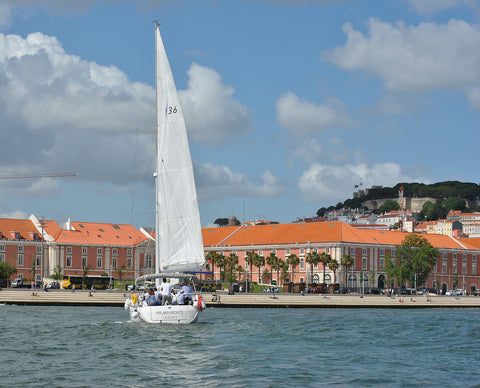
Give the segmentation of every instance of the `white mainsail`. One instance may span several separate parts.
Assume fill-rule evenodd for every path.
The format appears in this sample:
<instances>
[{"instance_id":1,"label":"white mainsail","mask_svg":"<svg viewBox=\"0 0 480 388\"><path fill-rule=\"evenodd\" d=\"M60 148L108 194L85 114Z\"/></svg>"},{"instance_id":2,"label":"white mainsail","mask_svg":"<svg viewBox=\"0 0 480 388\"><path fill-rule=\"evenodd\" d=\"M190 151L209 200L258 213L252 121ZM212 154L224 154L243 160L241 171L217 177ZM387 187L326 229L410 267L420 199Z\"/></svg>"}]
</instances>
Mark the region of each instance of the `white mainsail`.
<instances>
[{"instance_id":1,"label":"white mainsail","mask_svg":"<svg viewBox=\"0 0 480 388\"><path fill-rule=\"evenodd\" d=\"M190 271L202 268L205 262L199 211L192 164L185 123L173 77L161 36L157 24L156 29L156 55L157 129L156 193L156 272L173 271Z\"/></svg>"}]
</instances>

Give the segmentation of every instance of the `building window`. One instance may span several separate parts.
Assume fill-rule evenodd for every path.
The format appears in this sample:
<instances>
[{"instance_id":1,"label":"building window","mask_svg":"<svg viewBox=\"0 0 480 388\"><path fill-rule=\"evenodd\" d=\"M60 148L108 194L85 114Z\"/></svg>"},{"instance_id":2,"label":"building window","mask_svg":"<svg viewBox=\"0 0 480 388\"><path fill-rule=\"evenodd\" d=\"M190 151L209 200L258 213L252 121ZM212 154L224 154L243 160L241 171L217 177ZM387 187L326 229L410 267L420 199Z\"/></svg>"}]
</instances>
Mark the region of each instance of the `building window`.
<instances>
[{"instance_id":1,"label":"building window","mask_svg":"<svg viewBox=\"0 0 480 388\"><path fill-rule=\"evenodd\" d=\"M71 267L72 265L72 256L66 256L66 267Z\"/></svg>"},{"instance_id":2,"label":"building window","mask_svg":"<svg viewBox=\"0 0 480 388\"><path fill-rule=\"evenodd\" d=\"M20 245L18 247L18 252L22 252L23 254L24 250L24 247Z\"/></svg>"},{"instance_id":3,"label":"building window","mask_svg":"<svg viewBox=\"0 0 480 388\"><path fill-rule=\"evenodd\" d=\"M432 283L432 288L436 289L436 280L433 280Z\"/></svg>"},{"instance_id":4,"label":"building window","mask_svg":"<svg viewBox=\"0 0 480 388\"><path fill-rule=\"evenodd\" d=\"M380 260L380 269L384 269L385 267L385 261L384 257L381 257Z\"/></svg>"},{"instance_id":5,"label":"building window","mask_svg":"<svg viewBox=\"0 0 480 388\"><path fill-rule=\"evenodd\" d=\"M305 260L302 256L302 258L300 258L300 262L299 266L300 264L300 269L304 269L305 267Z\"/></svg>"},{"instance_id":6,"label":"building window","mask_svg":"<svg viewBox=\"0 0 480 388\"><path fill-rule=\"evenodd\" d=\"M5 250L5 245L1 244L3 245L0 245L0 251L4 252Z\"/></svg>"},{"instance_id":7,"label":"building window","mask_svg":"<svg viewBox=\"0 0 480 388\"><path fill-rule=\"evenodd\" d=\"M4 262L5 260L5 254L4 253L0 253L0 262Z\"/></svg>"},{"instance_id":8,"label":"building window","mask_svg":"<svg viewBox=\"0 0 480 388\"><path fill-rule=\"evenodd\" d=\"M467 272L467 260L464 256L462 263L462 274L466 274Z\"/></svg>"},{"instance_id":9,"label":"building window","mask_svg":"<svg viewBox=\"0 0 480 388\"><path fill-rule=\"evenodd\" d=\"M145 260L145 264L147 268L151 268L153 267L152 260L152 256L149 254L147 254Z\"/></svg>"},{"instance_id":10,"label":"building window","mask_svg":"<svg viewBox=\"0 0 480 388\"><path fill-rule=\"evenodd\" d=\"M118 256L118 249L117 248L113 248L112 251L112 255L114 256Z\"/></svg>"},{"instance_id":11,"label":"building window","mask_svg":"<svg viewBox=\"0 0 480 388\"><path fill-rule=\"evenodd\" d=\"M40 274L36 274L36 280L37 282L41 282L42 280L42 275Z\"/></svg>"},{"instance_id":12,"label":"building window","mask_svg":"<svg viewBox=\"0 0 480 388\"><path fill-rule=\"evenodd\" d=\"M442 273L446 274L447 272L447 260L443 260L442 265Z\"/></svg>"},{"instance_id":13,"label":"building window","mask_svg":"<svg viewBox=\"0 0 480 388\"><path fill-rule=\"evenodd\" d=\"M452 273L455 274L457 273L457 260L455 260L457 259L453 260L452 265Z\"/></svg>"},{"instance_id":14,"label":"building window","mask_svg":"<svg viewBox=\"0 0 480 388\"><path fill-rule=\"evenodd\" d=\"M66 252L67 250L67 254L72 254L72 247L67 247Z\"/></svg>"},{"instance_id":15,"label":"building window","mask_svg":"<svg viewBox=\"0 0 480 388\"><path fill-rule=\"evenodd\" d=\"M367 249L365 248L362 249L362 254L365 255L367 254Z\"/></svg>"},{"instance_id":16,"label":"building window","mask_svg":"<svg viewBox=\"0 0 480 388\"><path fill-rule=\"evenodd\" d=\"M380 251L380 256L384 256L385 255L385 251L386 250L382 249Z\"/></svg>"},{"instance_id":17,"label":"building window","mask_svg":"<svg viewBox=\"0 0 480 388\"><path fill-rule=\"evenodd\" d=\"M261 249L260 248L258 252L259 256L262 256L263 254L263 250ZM274 249L272 252L275 253L276 253Z\"/></svg>"},{"instance_id":18,"label":"building window","mask_svg":"<svg viewBox=\"0 0 480 388\"><path fill-rule=\"evenodd\" d=\"M132 256L132 249L127 249L127 256Z\"/></svg>"},{"instance_id":19,"label":"building window","mask_svg":"<svg viewBox=\"0 0 480 388\"><path fill-rule=\"evenodd\" d=\"M87 255L88 253L88 248L86 247L82 247L82 255Z\"/></svg>"},{"instance_id":20,"label":"building window","mask_svg":"<svg viewBox=\"0 0 480 388\"><path fill-rule=\"evenodd\" d=\"M304 283L304 278L302 277L300 277L299 281L301 282L299 283Z\"/></svg>"},{"instance_id":21,"label":"building window","mask_svg":"<svg viewBox=\"0 0 480 388\"><path fill-rule=\"evenodd\" d=\"M117 257L113 257L112 260L112 264L113 268L117 268Z\"/></svg>"},{"instance_id":22,"label":"building window","mask_svg":"<svg viewBox=\"0 0 480 388\"><path fill-rule=\"evenodd\" d=\"M290 248L286 248L286 256L289 256L291 253L291 249Z\"/></svg>"},{"instance_id":23,"label":"building window","mask_svg":"<svg viewBox=\"0 0 480 388\"><path fill-rule=\"evenodd\" d=\"M355 248L350 248L350 255L355 255Z\"/></svg>"},{"instance_id":24,"label":"building window","mask_svg":"<svg viewBox=\"0 0 480 388\"><path fill-rule=\"evenodd\" d=\"M437 260L435 260L435 261L432 272L435 273L437 273ZM435 288L434 286L433 288Z\"/></svg>"},{"instance_id":25,"label":"building window","mask_svg":"<svg viewBox=\"0 0 480 388\"><path fill-rule=\"evenodd\" d=\"M18 257L18 266L23 267L24 263L24 256L23 254L19 254Z\"/></svg>"},{"instance_id":26,"label":"building window","mask_svg":"<svg viewBox=\"0 0 480 388\"><path fill-rule=\"evenodd\" d=\"M313 252L316 253L318 253L318 248L313 248Z\"/></svg>"},{"instance_id":27,"label":"building window","mask_svg":"<svg viewBox=\"0 0 480 388\"><path fill-rule=\"evenodd\" d=\"M395 251L393 248L391 251L391 257L394 258L395 256Z\"/></svg>"},{"instance_id":28,"label":"building window","mask_svg":"<svg viewBox=\"0 0 480 388\"><path fill-rule=\"evenodd\" d=\"M367 269L367 258L363 257L365 258L362 258L362 269Z\"/></svg>"},{"instance_id":29,"label":"building window","mask_svg":"<svg viewBox=\"0 0 480 388\"><path fill-rule=\"evenodd\" d=\"M36 266L41 266L41 259L42 259L41 255L37 255L36 258Z\"/></svg>"},{"instance_id":30,"label":"building window","mask_svg":"<svg viewBox=\"0 0 480 388\"><path fill-rule=\"evenodd\" d=\"M87 257L82 257L82 268L86 268L87 266Z\"/></svg>"},{"instance_id":31,"label":"building window","mask_svg":"<svg viewBox=\"0 0 480 388\"><path fill-rule=\"evenodd\" d=\"M132 259L133 258L129 257L127 259L127 268L131 269L132 267Z\"/></svg>"},{"instance_id":32,"label":"building window","mask_svg":"<svg viewBox=\"0 0 480 388\"><path fill-rule=\"evenodd\" d=\"M102 266L102 256L97 256L97 268L101 268Z\"/></svg>"},{"instance_id":33,"label":"building window","mask_svg":"<svg viewBox=\"0 0 480 388\"><path fill-rule=\"evenodd\" d=\"M474 256L472 260L472 275L476 275L477 269L476 256Z\"/></svg>"},{"instance_id":34,"label":"building window","mask_svg":"<svg viewBox=\"0 0 480 388\"><path fill-rule=\"evenodd\" d=\"M326 284L330 284L331 282L331 276L328 274L325 275L324 283Z\"/></svg>"},{"instance_id":35,"label":"building window","mask_svg":"<svg viewBox=\"0 0 480 388\"><path fill-rule=\"evenodd\" d=\"M328 254L330 253L330 248L328 247L325 248L325 253Z\"/></svg>"},{"instance_id":36,"label":"building window","mask_svg":"<svg viewBox=\"0 0 480 388\"><path fill-rule=\"evenodd\" d=\"M42 246L41 245L36 247L36 252L38 253L42 253Z\"/></svg>"},{"instance_id":37,"label":"building window","mask_svg":"<svg viewBox=\"0 0 480 388\"><path fill-rule=\"evenodd\" d=\"M102 248L97 248L97 255L102 255L103 252Z\"/></svg>"},{"instance_id":38,"label":"building window","mask_svg":"<svg viewBox=\"0 0 480 388\"><path fill-rule=\"evenodd\" d=\"M305 252L305 248L300 248L300 254L304 254Z\"/></svg>"}]
</instances>

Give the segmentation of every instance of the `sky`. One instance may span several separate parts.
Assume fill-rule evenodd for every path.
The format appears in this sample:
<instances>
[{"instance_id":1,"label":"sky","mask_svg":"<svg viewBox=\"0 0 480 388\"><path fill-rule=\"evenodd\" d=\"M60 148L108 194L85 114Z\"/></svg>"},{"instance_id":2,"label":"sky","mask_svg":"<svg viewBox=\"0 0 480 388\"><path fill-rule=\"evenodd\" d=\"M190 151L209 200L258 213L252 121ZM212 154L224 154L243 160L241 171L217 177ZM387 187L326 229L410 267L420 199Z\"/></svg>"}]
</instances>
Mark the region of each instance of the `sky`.
<instances>
[{"instance_id":1,"label":"sky","mask_svg":"<svg viewBox=\"0 0 480 388\"><path fill-rule=\"evenodd\" d=\"M37 0L0 0L0 175L75 173L74 177L26 179L0 179L0 218L28 218L31 214L46 219L131 224L137 227L154 225L154 120L154 20L161 21L161 32L184 112L194 166L202 226L210 225L217 219L235 215L240 221L269 220L284 223L315 215L317 210L351 198L355 187L390 186L403 182L431 183L448 180L478 182L478 126L480 111L480 0Z\"/></svg>"}]
</instances>

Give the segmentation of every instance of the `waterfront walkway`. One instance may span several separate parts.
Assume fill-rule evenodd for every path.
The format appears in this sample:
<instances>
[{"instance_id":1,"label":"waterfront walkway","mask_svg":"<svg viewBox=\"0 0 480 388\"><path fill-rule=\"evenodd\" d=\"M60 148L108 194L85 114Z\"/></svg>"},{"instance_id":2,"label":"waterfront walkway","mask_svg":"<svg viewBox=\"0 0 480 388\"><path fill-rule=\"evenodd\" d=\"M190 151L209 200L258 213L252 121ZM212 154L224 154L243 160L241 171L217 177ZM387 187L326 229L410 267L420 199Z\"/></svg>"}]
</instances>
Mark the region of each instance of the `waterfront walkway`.
<instances>
[{"instance_id":1,"label":"waterfront walkway","mask_svg":"<svg viewBox=\"0 0 480 388\"><path fill-rule=\"evenodd\" d=\"M379 295L366 295L362 297L358 295L306 295L281 293L277 294L262 293L254 294L241 294L229 295L225 293L220 293L220 302L212 302L212 293L203 293L203 297L208 307L225 308L243 307L252 308L283 308L287 307L292 308L480 308L480 297L472 296L416 296L390 297ZM110 306L123 307L126 296L131 294L118 291L95 291L90 297L88 291L52 290L46 292L42 290L35 290L35 295L32 294L32 290L22 289L23 290L0 289L0 303L23 305L53 305L76 306Z\"/></svg>"}]
</instances>

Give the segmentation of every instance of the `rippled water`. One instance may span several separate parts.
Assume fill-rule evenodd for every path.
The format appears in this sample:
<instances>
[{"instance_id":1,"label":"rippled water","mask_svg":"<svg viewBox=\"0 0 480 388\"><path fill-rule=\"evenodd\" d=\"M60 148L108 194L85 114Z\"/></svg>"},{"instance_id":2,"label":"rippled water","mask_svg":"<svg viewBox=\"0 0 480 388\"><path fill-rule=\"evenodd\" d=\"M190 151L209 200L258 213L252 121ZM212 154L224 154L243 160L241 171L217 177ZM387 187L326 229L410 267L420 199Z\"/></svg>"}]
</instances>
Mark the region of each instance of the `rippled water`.
<instances>
[{"instance_id":1,"label":"rippled water","mask_svg":"<svg viewBox=\"0 0 480 388\"><path fill-rule=\"evenodd\" d=\"M423 310L336 309L207 309L201 314L198 325L151 325L130 323L127 312L120 308L78 307L43 307L2 305L0 309L1 344L0 359L0 386L98 387L113 386L215 386L220 387L339 386L415 387L429 386L473 387L480 383L480 329L480 310L427 309Z\"/></svg>"}]
</instances>

